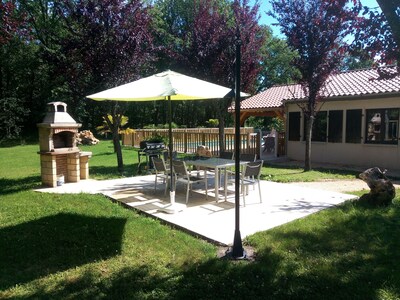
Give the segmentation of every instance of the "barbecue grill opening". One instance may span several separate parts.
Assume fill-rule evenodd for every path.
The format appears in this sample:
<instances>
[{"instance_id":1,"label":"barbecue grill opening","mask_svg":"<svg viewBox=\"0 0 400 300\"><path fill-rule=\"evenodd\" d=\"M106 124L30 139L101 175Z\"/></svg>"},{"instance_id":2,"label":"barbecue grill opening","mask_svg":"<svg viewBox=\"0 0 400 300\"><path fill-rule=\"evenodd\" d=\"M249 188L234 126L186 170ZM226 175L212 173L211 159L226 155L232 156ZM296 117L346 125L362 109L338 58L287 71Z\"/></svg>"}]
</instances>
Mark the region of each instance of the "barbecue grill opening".
<instances>
[{"instance_id":1,"label":"barbecue grill opening","mask_svg":"<svg viewBox=\"0 0 400 300\"><path fill-rule=\"evenodd\" d=\"M53 141L54 149L65 148L72 148L74 147L74 143L75 133L68 131L62 131L53 135Z\"/></svg>"}]
</instances>

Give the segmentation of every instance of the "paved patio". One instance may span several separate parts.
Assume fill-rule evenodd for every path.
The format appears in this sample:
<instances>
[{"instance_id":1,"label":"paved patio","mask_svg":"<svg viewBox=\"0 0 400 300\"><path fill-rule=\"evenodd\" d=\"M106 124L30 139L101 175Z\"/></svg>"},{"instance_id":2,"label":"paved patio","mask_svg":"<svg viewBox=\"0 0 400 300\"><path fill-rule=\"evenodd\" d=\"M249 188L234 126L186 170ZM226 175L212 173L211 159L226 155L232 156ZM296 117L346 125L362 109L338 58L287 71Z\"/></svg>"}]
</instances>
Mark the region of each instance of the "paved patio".
<instances>
[{"instance_id":1,"label":"paved patio","mask_svg":"<svg viewBox=\"0 0 400 300\"><path fill-rule=\"evenodd\" d=\"M185 230L195 235L220 245L230 245L233 241L235 224L234 193L234 186L229 186L228 200L224 202L222 189L219 204L214 201L213 181L209 180L209 196L206 200L204 186L198 185L190 196L188 205L185 205L185 188L178 185L176 195L176 206L179 211L173 214L168 214L159 210L169 205L169 196L164 194L164 185L159 183L157 192L154 192L154 175L148 175L112 180L85 180L78 183L67 183L60 187L39 189L36 191L55 193L100 193L120 202L124 205L135 209ZM263 202L259 203L258 190L250 188L249 194L246 198L246 207L241 202L240 211L240 228L242 239L258 231L264 231L321 210L354 198L356 196L293 185L262 181L261 185Z\"/></svg>"}]
</instances>

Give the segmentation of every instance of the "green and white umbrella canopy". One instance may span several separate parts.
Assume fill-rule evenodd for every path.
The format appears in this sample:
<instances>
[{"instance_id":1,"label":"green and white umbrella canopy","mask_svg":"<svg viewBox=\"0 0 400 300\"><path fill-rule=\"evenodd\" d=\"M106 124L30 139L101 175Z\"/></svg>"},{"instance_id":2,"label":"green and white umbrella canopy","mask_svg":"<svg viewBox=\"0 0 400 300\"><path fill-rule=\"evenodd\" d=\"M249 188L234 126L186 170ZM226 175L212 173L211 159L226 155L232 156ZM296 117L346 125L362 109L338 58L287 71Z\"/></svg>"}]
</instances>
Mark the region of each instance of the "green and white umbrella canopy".
<instances>
[{"instance_id":1,"label":"green and white umbrella canopy","mask_svg":"<svg viewBox=\"0 0 400 300\"><path fill-rule=\"evenodd\" d=\"M169 109L169 137L170 165L172 166L172 144L171 113L171 101L203 100L212 99L233 98L234 94L233 90L225 87L169 70L163 72L147 77L113 88L94 94L87 96L87 98L98 101L103 101L107 100L116 101L154 101L167 100ZM171 176L170 192L171 206L175 201L175 193L173 189L173 176ZM245 93L240 93L242 98L249 95Z\"/></svg>"},{"instance_id":2,"label":"green and white umbrella canopy","mask_svg":"<svg viewBox=\"0 0 400 300\"><path fill-rule=\"evenodd\" d=\"M98 101L106 100L125 101L147 101L168 100L168 96L170 100L193 100L216 99L224 98L232 94L232 89L228 88L202 80L188 76L169 70L148 77L94 94L86 97ZM241 93L241 96L248 96L244 93Z\"/></svg>"}]
</instances>

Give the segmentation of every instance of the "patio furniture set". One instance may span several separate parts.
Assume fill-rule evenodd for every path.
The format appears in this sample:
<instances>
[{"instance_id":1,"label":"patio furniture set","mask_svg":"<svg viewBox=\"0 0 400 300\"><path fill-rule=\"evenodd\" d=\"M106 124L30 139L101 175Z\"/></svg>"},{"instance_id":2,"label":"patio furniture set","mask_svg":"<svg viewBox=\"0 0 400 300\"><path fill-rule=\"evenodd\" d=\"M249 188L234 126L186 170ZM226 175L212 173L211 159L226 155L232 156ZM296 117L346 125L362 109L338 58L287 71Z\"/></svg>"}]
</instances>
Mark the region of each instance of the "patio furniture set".
<instances>
[{"instance_id":1,"label":"patio furniture set","mask_svg":"<svg viewBox=\"0 0 400 300\"><path fill-rule=\"evenodd\" d=\"M220 157L202 157L195 159L182 160L174 159L172 162L172 176L174 176L175 191L177 183L185 185L186 189L186 205L188 202L190 193L193 189L194 185L198 183L204 183L206 198L208 198L208 179L214 178L214 183L215 201L218 203L220 199L219 188L223 188L225 201L227 201L228 184L235 183L235 161L233 158L233 153L226 152L220 154ZM259 182L263 161L256 161L255 155L242 154L240 158L240 164L241 168L240 175L240 191L243 196L243 203L245 207L245 195L248 194L248 186L253 186L258 185L260 203L262 202L261 191ZM152 160L155 172L155 193L157 190L157 184L160 179L165 185L164 194L166 194L168 187L171 174L171 167L167 164L162 156L160 157L152 157Z\"/></svg>"}]
</instances>

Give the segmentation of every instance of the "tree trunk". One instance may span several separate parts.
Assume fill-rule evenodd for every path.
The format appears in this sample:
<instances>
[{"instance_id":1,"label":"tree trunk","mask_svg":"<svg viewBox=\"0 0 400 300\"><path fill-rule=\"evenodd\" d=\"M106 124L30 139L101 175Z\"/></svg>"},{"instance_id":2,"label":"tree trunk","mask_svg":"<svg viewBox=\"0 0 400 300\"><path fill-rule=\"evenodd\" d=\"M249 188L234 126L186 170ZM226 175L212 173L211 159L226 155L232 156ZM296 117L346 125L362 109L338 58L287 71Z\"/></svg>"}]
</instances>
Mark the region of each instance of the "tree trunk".
<instances>
[{"instance_id":1,"label":"tree trunk","mask_svg":"<svg viewBox=\"0 0 400 300\"><path fill-rule=\"evenodd\" d=\"M119 133L120 117L116 112L117 107L114 107L114 111L112 114L112 121L113 119L112 123L106 115L105 119L108 125L112 132L113 143L114 149L114 153L116 153L117 157L117 164L118 172L122 174L124 170L122 151L120 142L119 137Z\"/></svg>"},{"instance_id":2,"label":"tree trunk","mask_svg":"<svg viewBox=\"0 0 400 300\"><path fill-rule=\"evenodd\" d=\"M311 169L311 145L312 129L314 121L314 117L313 116L306 118L306 131L305 129L306 134L305 145L305 160L304 171L310 171Z\"/></svg>"},{"instance_id":3,"label":"tree trunk","mask_svg":"<svg viewBox=\"0 0 400 300\"><path fill-rule=\"evenodd\" d=\"M113 128L112 133L113 131L113 140L114 150L117 156L117 159L118 171L121 175L123 173L124 169L123 161L122 152L121 146L119 138L118 127L117 128Z\"/></svg>"}]
</instances>

